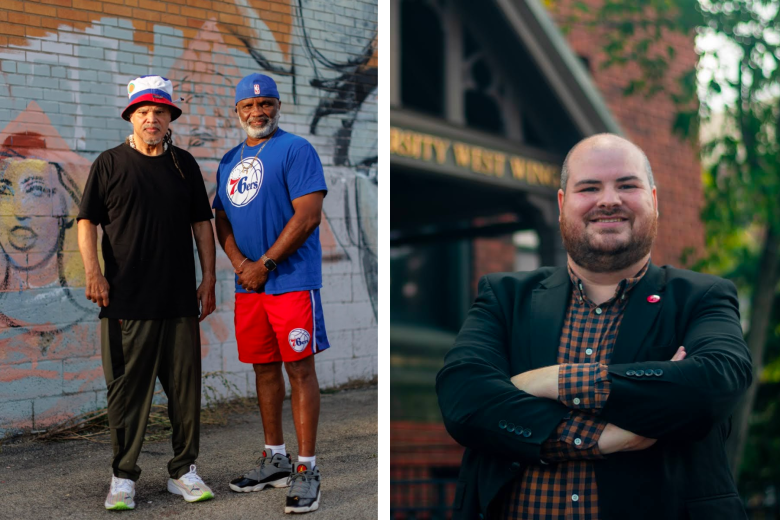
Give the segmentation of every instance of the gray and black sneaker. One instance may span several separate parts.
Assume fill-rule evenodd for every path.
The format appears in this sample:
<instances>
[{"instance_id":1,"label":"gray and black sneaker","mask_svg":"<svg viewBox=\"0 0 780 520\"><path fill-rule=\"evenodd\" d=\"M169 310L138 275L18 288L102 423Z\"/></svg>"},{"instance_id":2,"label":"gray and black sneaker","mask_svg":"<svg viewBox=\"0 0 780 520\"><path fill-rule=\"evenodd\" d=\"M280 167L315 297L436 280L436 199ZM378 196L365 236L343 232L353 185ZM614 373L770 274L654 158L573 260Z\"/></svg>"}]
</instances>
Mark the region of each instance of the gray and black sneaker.
<instances>
[{"instance_id":1,"label":"gray and black sneaker","mask_svg":"<svg viewBox=\"0 0 780 520\"><path fill-rule=\"evenodd\" d=\"M321 496L320 483L320 472L318 467L311 468L310 463L298 461L296 467L296 471L290 475L291 486L287 494L285 510L285 513L302 513L314 511L318 509Z\"/></svg>"},{"instance_id":2,"label":"gray and black sneaker","mask_svg":"<svg viewBox=\"0 0 780 520\"><path fill-rule=\"evenodd\" d=\"M246 492L259 491L263 489L267 486L278 488L289 487L289 478L292 470L292 466L290 456L277 453L271 457L267 457L267 452L263 450L261 458L257 460L258 466L244 475L231 481L229 485L230 489L236 492Z\"/></svg>"}]
</instances>

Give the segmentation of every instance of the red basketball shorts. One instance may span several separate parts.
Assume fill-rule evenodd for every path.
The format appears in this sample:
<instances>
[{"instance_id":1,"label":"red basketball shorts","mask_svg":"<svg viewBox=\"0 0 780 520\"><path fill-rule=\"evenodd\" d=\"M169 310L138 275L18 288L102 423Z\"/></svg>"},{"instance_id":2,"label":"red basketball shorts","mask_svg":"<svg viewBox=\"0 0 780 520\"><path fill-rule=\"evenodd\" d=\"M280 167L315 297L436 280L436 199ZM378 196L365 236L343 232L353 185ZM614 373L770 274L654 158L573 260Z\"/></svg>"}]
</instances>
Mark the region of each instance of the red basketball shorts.
<instances>
[{"instance_id":1,"label":"red basketball shorts","mask_svg":"<svg viewBox=\"0 0 780 520\"><path fill-rule=\"evenodd\" d=\"M329 345L325 329L319 290L309 290L292 292L276 295L261 293L236 293L235 310L235 329L240 362L256 364L297 361L327 349Z\"/></svg>"}]
</instances>

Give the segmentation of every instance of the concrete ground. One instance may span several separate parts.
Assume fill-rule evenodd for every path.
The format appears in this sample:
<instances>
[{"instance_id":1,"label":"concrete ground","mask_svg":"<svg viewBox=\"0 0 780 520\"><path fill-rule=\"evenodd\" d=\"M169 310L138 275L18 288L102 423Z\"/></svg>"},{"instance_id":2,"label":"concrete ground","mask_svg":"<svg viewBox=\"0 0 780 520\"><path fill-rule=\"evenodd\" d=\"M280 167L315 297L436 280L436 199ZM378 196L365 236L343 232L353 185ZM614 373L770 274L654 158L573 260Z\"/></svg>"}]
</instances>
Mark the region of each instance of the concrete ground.
<instances>
[{"instance_id":1,"label":"concrete ground","mask_svg":"<svg viewBox=\"0 0 780 520\"><path fill-rule=\"evenodd\" d=\"M7 442L0 446L0 518L18 520L51 519L101 519L122 517L135 519L180 517L190 519L226 520L253 519L289 519L296 516L315 520L338 519L372 519L378 516L377 388L368 388L323 395L317 447L317 462L322 474L322 498L318 511L304 515L285 515L283 511L287 489L268 488L255 493L233 493L228 486L229 481L251 468L263 446L262 428L259 413L233 416L227 426L206 426L202 428L198 472L215 492L215 499L201 503L185 503L182 497L168 493L166 463L173 454L168 440L145 444L138 463L144 472L136 485L136 507L135 511L107 512L103 505L110 483L111 445L84 441L70 441L57 443L27 442ZM289 399L284 403L285 439L288 452L294 455L297 451Z\"/></svg>"}]
</instances>

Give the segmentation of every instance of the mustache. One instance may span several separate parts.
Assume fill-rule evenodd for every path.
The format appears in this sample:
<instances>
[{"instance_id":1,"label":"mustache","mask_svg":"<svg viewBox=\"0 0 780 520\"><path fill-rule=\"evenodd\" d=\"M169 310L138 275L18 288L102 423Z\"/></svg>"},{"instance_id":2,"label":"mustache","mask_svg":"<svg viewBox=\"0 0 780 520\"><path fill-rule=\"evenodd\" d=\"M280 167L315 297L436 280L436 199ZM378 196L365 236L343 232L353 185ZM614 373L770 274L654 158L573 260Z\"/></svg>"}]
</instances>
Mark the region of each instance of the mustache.
<instances>
[{"instance_id":1,"label":"mustache","mask_svg":"<svg viewBox=\"0 0 780 520\"><path fill-rule=\"evenodd\" d=\"M146 124L141 127L145 130L151 128L158 129L156 130L161 130L161 125L160 125L156 123L149 123L151 124Z\"/></svg>"},{"instance_id":2,"label":"mustache","mask_svg":"<svg viewBox=\"0 0 780 520\"><path fill-rule=\"evenodd\" d=\"M247 124L250 124L258 121L263 123L265 124L272 119L266 116L257 116L255 117L249 117L247 120Z\"/></svg>"},{"instance_id":3,"label":"mustache","mask_svg":"<svg viewBox=\"0 0 780 520\"><path fill-rule=\"evenodd\" d=\"M588 213L585 217L586 220L592 220L600 218L622 218L630 220L630 216L619 210L609 211L599 210L595 210Z\"/></svg>"}]
</instances>

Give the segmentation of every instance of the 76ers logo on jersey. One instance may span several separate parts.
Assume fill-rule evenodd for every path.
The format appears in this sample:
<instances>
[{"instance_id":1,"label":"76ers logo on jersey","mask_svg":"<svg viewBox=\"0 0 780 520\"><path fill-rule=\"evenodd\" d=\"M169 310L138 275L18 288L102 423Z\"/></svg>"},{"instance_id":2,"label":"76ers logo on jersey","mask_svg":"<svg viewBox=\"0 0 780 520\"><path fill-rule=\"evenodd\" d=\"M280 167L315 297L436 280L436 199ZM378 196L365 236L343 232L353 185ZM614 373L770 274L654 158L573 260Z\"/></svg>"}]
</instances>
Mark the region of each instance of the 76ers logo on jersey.
<instances>
[{"instance_id":1,"label":"76ers logo on jersey","mask_svg":"<svg viewBox=\"0 0 780 520\"><path fill-rule=\"evenodd\" d=\"M254 199L259 191L263 178L263 163L257 158L247 158L236 165L231 172L226 185L226 194L232 204L237 207L242 207L246 205Z\"/></svg>"},{"instance_id":2,"label":"76ers logo on jersey","mask_svg":"<svg viewBox=\"0 0 780 520\"><path fill-rule=\"evenodd\" d=\"M288 336L288 341L292 349L298 352L302 352L306 348L309 343L310 339L310 334L305 329L301 328L296 328L291 331Z\"/></svg>"}]
</instances>

